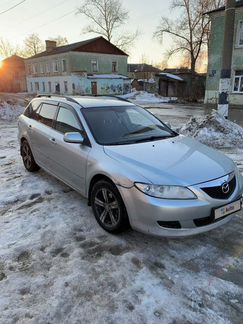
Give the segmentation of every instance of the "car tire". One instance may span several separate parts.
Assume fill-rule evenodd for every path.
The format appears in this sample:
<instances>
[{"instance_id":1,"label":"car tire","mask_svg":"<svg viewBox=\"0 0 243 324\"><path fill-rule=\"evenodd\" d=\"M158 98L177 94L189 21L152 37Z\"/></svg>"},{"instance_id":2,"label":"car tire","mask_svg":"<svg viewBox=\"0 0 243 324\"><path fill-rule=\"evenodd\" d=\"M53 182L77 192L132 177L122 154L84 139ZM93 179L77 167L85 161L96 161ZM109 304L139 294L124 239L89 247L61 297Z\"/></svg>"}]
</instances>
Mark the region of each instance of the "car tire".
<instances>
[{"instance_id":1,"label":"car tire","mask_svg":"<svg viewBox=\"0 0 243 324\"><path fill-rule=\"evenodd\" d=\"M38 171L40 168L35 161L34 157L33 156L31 149L27 141L25 140L23 140L21 144L21 153L23 161L23 163L27 171L32 172Z\"/></svg>"},{"instance_id":2,"label":"car tire","mask_svg":"<svg viewBox=\"0 0 243 324\"><path fill-rule=\"evenodd\" d=\"M114 234L122 232L129 228L129 222L127 214L126 209L121 196L118 190L115 185L108 181L104 180L101 180L95 183L91 191L91 204L94 215L97 221L103 229L109 232Z\"/></svg>"}]
</instances>

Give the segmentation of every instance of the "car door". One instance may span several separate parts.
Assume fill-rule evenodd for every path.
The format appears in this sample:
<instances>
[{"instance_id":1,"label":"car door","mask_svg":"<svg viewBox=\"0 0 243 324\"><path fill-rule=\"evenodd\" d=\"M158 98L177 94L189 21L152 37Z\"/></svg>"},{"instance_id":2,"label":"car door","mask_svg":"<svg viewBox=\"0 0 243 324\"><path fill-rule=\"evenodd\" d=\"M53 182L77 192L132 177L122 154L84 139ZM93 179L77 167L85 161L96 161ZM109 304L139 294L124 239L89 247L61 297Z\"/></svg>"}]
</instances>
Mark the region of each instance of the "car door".
<instances>
[{"instance_id":1,"label":"car door","mask_svg":"<svg viewBox=\"0 0 243 324\"><path fill-rule=\"evenodd\" d=\"M89 142L80 121L78 116L75 111L71 106L61 103L58 110L54 127L55 129L52 135L52 149L50 153L51 159L55 161L55 165L54 170L56 176L83 194L85 194L85 188L86 172L88 155L90 151L90 147ZM78 144L68 143L64 141L64 134L67 132L80 132L87 140L82 144Z\"/></svg>"},{"instance_id":2,"label":"car door","mask_svg":"<svg viewBox=\"0 0 243 324\"><path fill-rule=\"evenodd\" d=\"M42 102L37 111L33 113L32 119L30 121L28 126L30 142L32 150L34 154L36 161L40 166L52 171L53 167L53 162L51 158L51 154L53 145L52 142L54 129L53 131L53 124L55 117L57 113L58 107L57 103L53 102L54 103L46 102Z\"/></svg>"}]
</instances>

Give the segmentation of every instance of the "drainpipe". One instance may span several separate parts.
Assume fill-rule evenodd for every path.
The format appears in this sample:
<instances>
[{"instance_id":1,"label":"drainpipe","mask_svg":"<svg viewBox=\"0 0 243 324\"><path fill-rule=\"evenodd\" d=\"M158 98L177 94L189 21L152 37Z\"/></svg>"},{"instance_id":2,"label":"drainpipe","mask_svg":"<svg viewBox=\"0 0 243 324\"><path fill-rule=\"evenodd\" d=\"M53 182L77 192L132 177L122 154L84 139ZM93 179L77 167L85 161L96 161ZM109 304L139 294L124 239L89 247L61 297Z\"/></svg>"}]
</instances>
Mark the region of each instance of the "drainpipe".
<instances>
[{"instance_id":1,"label":"drainpipe","mask_svg":"<svg viewBox=\"0 0 243 324\"><path fill-rule=\"evenodd\" d=\"M218 112L226 118L228 118L228 112L229 104L228 100L229 94L231 90L231 72L232 56L234 37L234 33L235 11L235 0L226 0L225 11L224 33L223 48L220 79L219 82L219 89Z\"/></svg>"}]
</instances>

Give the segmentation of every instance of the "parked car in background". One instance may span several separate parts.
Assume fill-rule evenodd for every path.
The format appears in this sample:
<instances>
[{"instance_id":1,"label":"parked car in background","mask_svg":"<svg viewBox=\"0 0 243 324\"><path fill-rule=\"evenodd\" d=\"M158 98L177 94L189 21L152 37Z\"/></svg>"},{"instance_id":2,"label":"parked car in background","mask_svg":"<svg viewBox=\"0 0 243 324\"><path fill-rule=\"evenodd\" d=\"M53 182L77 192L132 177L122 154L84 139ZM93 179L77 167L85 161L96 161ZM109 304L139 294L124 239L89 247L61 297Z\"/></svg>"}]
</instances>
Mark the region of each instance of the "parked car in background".
<instances>
[{"instance_id":1,"label":"parked car in background","mask_svg":"<svg viewBox=\"0 0 243 324\"><path fill-rule=\"evenodd\" d=\"M30 172L37 171L40 167L85 196L92 208L97 221L106 231L113 233L121 232L130 226L136 230L158 236L184 236L204 232L225 224L232 218L233 214L242 208L243 179L233 161L222 154L192 139L178 134L146 110L125 100L107 97L85 97L39 96L31 101L19 119L19 134L20 150L25 168Z\"/></svg>"}]
</instances>

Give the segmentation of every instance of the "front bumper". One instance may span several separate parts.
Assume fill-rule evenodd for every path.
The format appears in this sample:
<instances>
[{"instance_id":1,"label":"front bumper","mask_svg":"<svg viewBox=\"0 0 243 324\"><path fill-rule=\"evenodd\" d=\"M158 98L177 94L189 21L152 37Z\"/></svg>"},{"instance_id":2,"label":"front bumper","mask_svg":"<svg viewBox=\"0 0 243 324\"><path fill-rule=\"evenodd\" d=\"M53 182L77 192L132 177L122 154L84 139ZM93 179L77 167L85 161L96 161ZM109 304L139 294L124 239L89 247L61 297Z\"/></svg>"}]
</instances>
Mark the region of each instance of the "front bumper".
<instances>
[{"instance_id":1,"label":"front bumper","mask_svg":"<svg viewBox=\"0 0 243 324\"><path fill-rule=\"evenodd\" d=\"M211 230L230 221L234 214L229 215L215 221L213 214L213 209L223 206L241 198L243 190L243 179L241 175L236 178L236 186L234 191L228 199L213 199L200 189L199 185L188 187L197 194L198 199L190 200L173 200L161 199L149 196L141 192L135 187L130 188L118 187L121 194L127 210L130 222L132 228L138 231L156 236L176 237L194 235Z\"/></svg>"}]
</instances>

